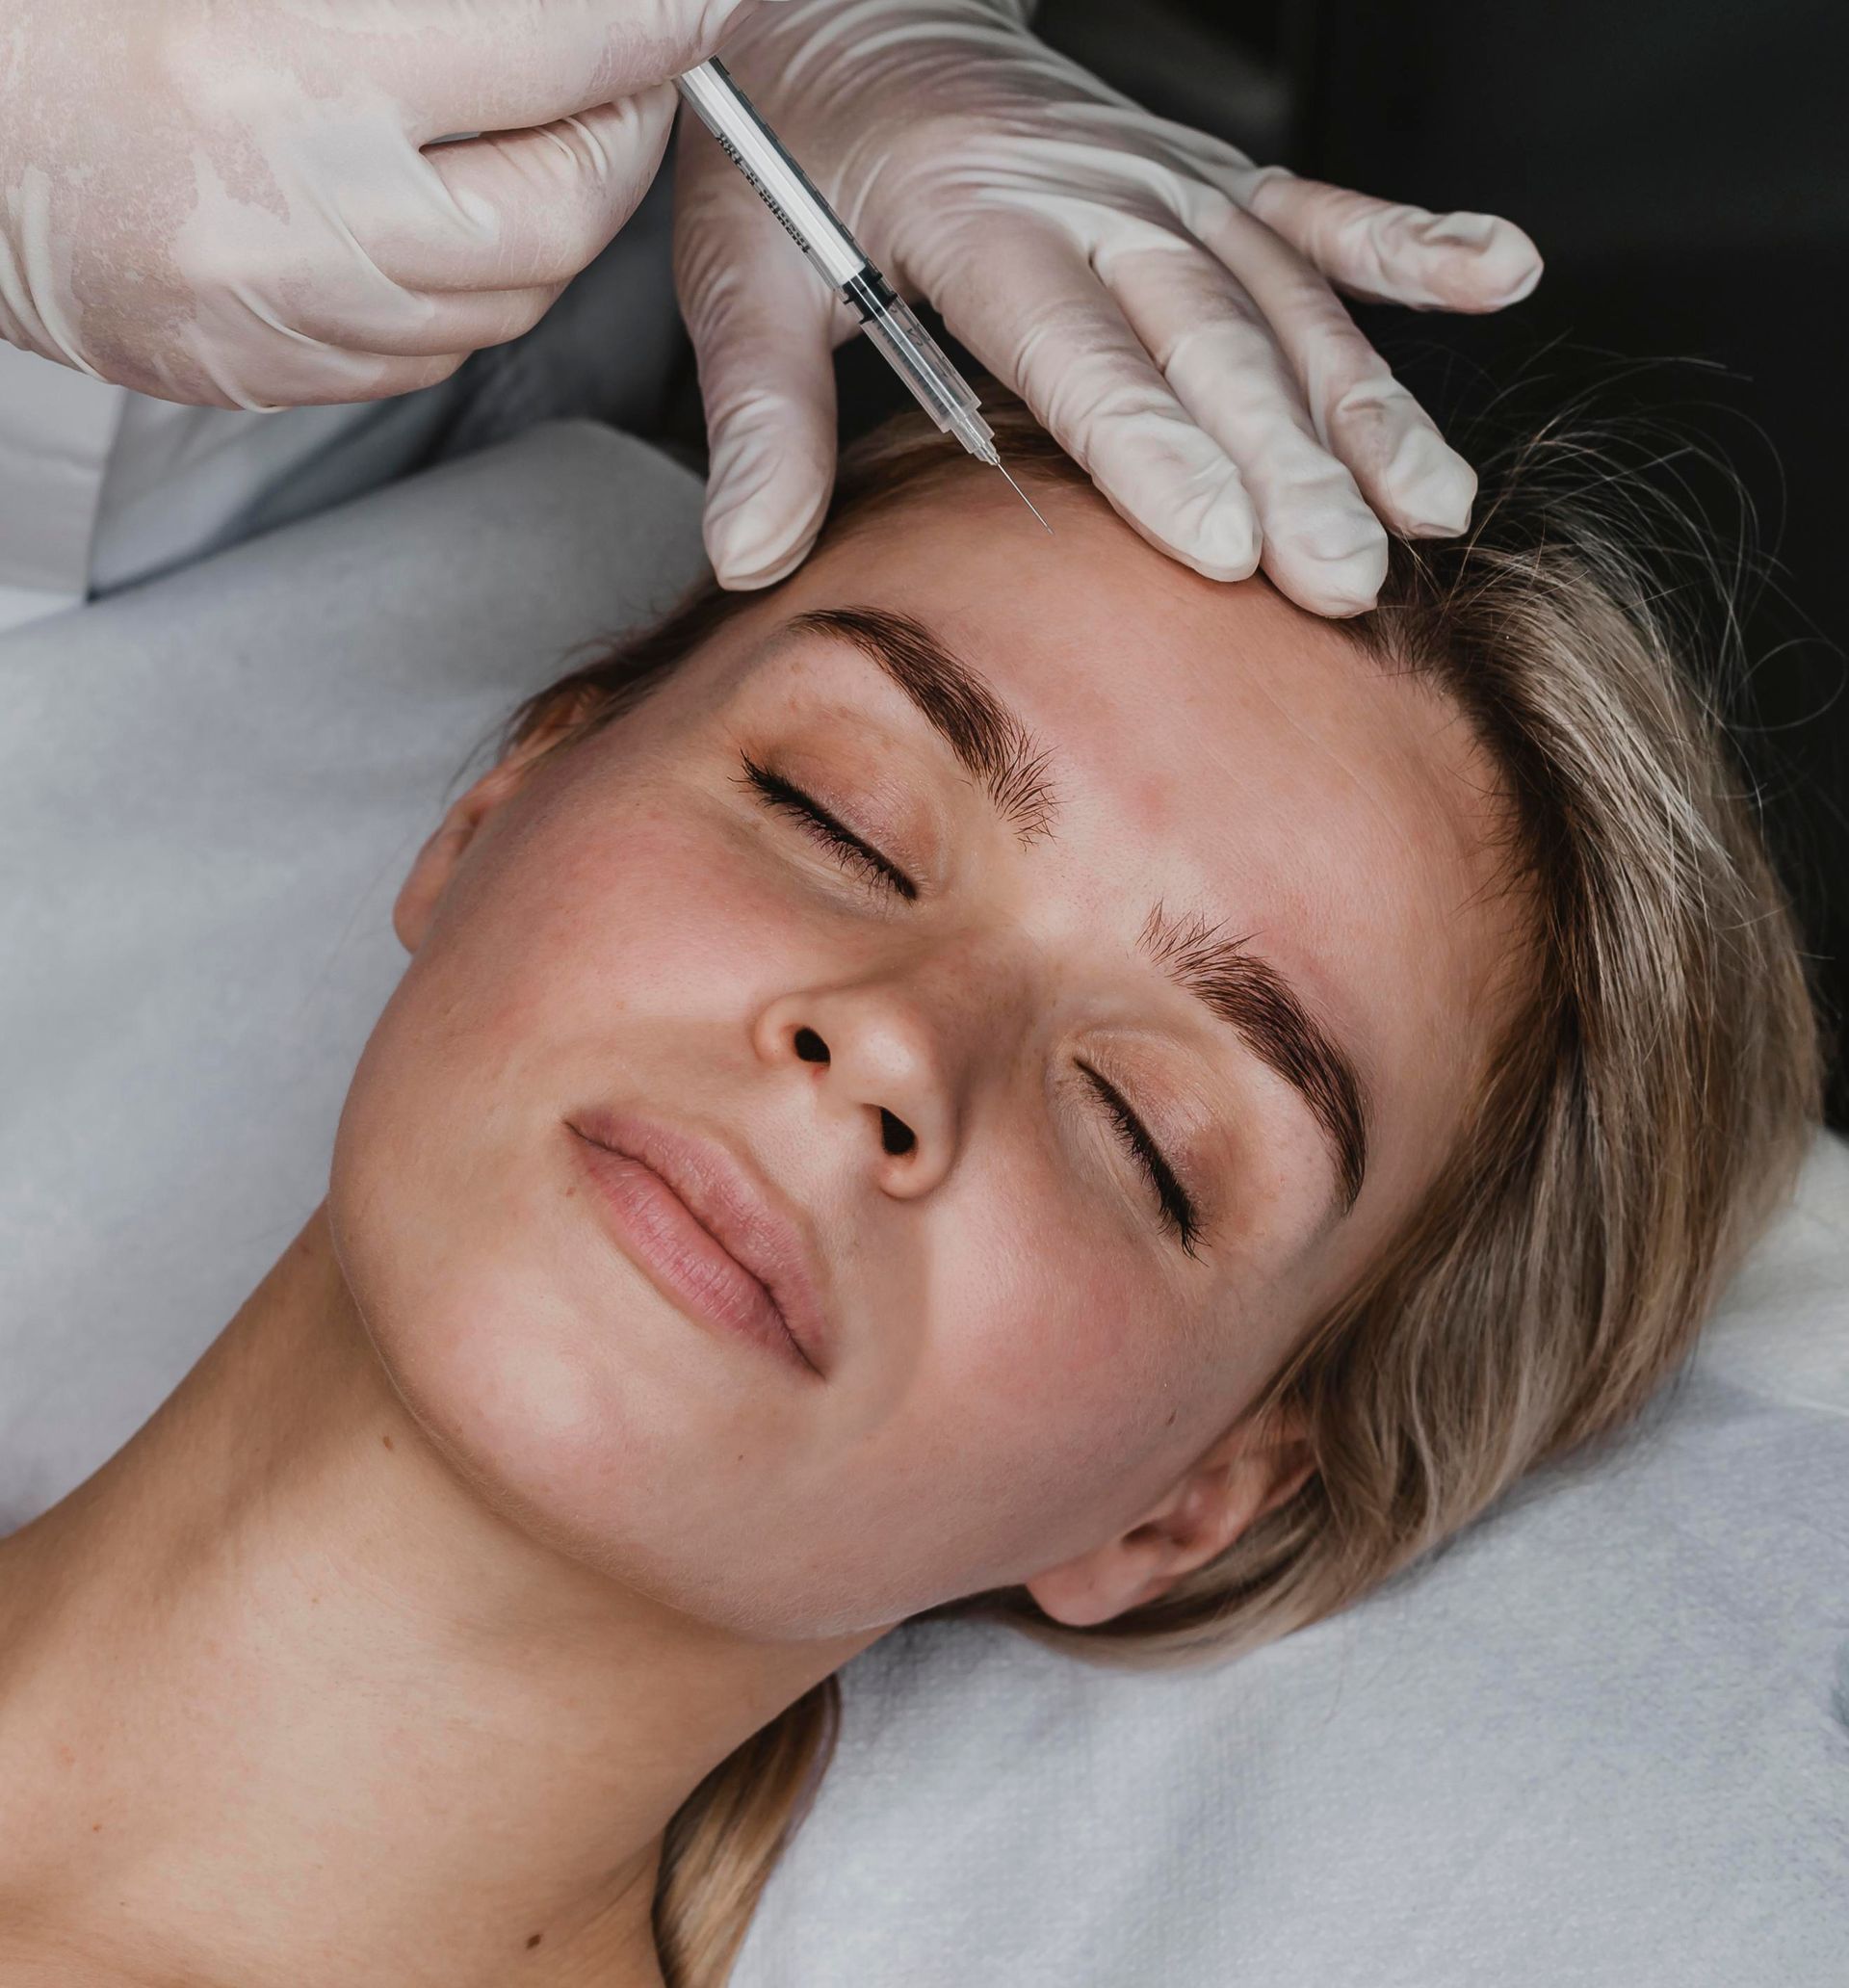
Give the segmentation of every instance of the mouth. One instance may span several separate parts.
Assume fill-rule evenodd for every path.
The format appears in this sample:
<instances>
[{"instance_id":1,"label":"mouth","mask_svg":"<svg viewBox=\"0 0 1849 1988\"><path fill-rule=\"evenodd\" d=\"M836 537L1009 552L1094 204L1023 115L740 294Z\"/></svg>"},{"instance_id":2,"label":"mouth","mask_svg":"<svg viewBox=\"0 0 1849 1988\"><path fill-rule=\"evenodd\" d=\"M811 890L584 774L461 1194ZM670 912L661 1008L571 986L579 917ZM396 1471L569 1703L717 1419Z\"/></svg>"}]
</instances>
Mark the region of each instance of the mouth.
<instances>
[{"instance_id":1,"label":"mouth","mask_svg":"<svg viewBox=\"0 0 1849 1988\"><path fill-rule=\"evenodd\" d=\"M624 1249L675 1304L733 1332L744 1335L814 1377L826 1378L830 1339L816 1254L805 1225L755 1168L722 1145L633 1114L587 1108L563 1121L598 1194L599 1211Z\"/></svg>"}]
</instances>

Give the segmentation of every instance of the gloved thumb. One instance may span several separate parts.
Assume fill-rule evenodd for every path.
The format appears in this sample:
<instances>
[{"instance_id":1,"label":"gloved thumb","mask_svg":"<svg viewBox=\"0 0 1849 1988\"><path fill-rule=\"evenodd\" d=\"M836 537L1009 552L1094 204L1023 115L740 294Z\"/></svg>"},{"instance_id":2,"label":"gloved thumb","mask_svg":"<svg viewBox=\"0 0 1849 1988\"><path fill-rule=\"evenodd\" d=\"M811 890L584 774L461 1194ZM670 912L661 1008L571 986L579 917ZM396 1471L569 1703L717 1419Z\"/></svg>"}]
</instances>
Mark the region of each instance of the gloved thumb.
<instances>
[{"instance_id":1,"label":"gloved thumb","mask_svg":"<svg viewBox=\"0 0 1849 1988\"><path fill-rule=\"evenodd\" d=\"M675 282L696 358L707 421L710 465L704 522L705 545L720 586L738 590L768 587L798 565L819 534L832 491L836 452L836 404L832 353L844 310L768 214L746 195L743 201L728 195L676 220Z\"/></svg>"},{"instance_id":2,"label":"gloved thumb","mask_svg":"<svg viewBox=\"0 0 1849 1988\"><path fill-rule=\"evenodd\" d=\"M629 218L656 174L671 127L676 98L668 86L658 87L535 129L489 132L460 143L430 147L424 156L442 192L441 210L428 214L422 225L401 225L378 258L401 283L441 292L468 287L496 291L566 282L595 257Z\"/></svg>"}]
</instances>

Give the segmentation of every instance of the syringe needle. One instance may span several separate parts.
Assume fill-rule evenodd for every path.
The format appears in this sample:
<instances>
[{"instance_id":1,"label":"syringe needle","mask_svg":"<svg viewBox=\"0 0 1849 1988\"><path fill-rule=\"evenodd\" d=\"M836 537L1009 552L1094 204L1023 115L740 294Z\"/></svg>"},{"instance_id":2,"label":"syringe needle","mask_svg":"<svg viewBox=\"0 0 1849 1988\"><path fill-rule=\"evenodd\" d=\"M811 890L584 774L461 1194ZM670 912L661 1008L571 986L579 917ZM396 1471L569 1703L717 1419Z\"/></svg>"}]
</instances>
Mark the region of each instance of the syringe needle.
<instances>
[{"instance_id":1,"label":"syringe needle","mask_svg":"<svg viewBox=\"0 0 1849 1988\"><path fill-rule=\"evenodd\" d=\"M1047 532L1052 536L1052 528L1003 466L998 459L996 465L1018 496Z\"/></svg>"}]
</instances>

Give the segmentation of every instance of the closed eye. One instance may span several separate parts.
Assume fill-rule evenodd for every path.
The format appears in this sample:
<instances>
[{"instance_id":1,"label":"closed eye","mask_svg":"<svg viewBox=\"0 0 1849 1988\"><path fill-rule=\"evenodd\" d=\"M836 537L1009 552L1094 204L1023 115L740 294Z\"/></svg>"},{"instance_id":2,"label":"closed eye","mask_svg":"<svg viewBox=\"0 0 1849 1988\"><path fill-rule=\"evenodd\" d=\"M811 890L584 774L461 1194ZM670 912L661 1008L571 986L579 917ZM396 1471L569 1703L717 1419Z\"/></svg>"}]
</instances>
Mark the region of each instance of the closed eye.
<instances>
[{"instance_id":1,"label":"closed eye","mask_svg":"<svg viewBox=\"0 0 1849 1988\"><path fill-rule=\"evenodd\" d=\"M743 754L745 776L742 783L754 790L766 806L789 813L801 822L818 840L876 883L910 901L919 896L917 884L879 851L832 816L800 788Z\"/></svg>"},{"instance_id":2,"label":"closed eye","mask_svg":"<svg viewBox=\"0 0 1849 1988\"><path fill-rule=\"evenodd\" d=\"M1191 1257L1198 1256L1193 1244L1200 1228L1194 1205L1159 1148L1127 1101L1117 1089L1088 1065L1080 1065L1105 1102L1123 1142L1145 1173L1155 1190L1164 1223L1174 1231L1184 1251Z\"/></svg>"}]
</instances>

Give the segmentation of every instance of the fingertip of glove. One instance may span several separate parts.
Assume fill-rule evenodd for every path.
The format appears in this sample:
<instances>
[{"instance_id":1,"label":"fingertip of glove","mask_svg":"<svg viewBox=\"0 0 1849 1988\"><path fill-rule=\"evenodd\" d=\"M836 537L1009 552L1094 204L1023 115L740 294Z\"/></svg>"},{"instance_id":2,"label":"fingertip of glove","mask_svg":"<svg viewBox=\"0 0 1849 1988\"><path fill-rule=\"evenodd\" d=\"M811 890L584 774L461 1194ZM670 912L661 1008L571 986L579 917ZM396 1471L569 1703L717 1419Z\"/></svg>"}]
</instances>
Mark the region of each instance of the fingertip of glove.
<instances>
[{"instance_id":1,"label":"fingertip of glove","mask_svg":"<svg viewBox=\"0 0 1849 1988\"><path fill-rule=\"evenodd\" d=\"M1236 471L1189 524L1175 531L1174 537L1185 545L1188 562L1207 577L1224 581L1245 580L1258 570L1263 548L1263 535L1249 492Z\"/></svg>"},{"instance_id":2,"label":"fingertip of glove","mask_svg":"<svg viewBox=\"0 0 1849 1988\"><path fill-rule=\"evenodd\" d=\"M1292 576L1302 580L1302 590L1290 589L1299 600L1307 600L1316 613L1332 618L1345 618L1373 609L1387 571L1389 549L1387 535L1375 520L1375 530L1367 540L1343 556L1298 561Z\"/></svg>"},{"instance_id":3,"label":"fingertip of glove","mask_svg":"<svg viewBox=\"0 0 1849 1988\"><path fill-rule=\"evenodd\" d=\"M826 497L794 521L785 508L773 505L767 485L735 496L725 491L710 506L703 526L703 539L718 584L729 590L749 590L770 586L795 569L816 540L826 507Z\"/></svg>"},{"instance_id":4,"label":"fingertip of glove","mask_svg":"<svg viewBox=\"0 0 1849 1988\"><path fill-rule=\"evenodd\" d=\"M1528 244L1529 259L1525 271L1518 276L1499 301L1503 306L1521 301L1535 290L1544 273L1545 265L1538 251Z\"/></svg>"},{"instance_id":5,"label":"fingertip of glove","mask_svg":"<svg viewBox=\"0 0 1849 1988\"><path fill-rule=\"evenodd\" d=\"M1307 501L1299 510L1301 521L1291 538L1297 552L1331 572L1348 568L1376 569L1374 585L1384 573L1388 550L1388 535L1380 519L1367 504L1350 479L1344 475L1335 492L1306 491Z\"/></svg>"},{"instance_id":6,"label":"fingertip of glove","mask_svg":"<svg viewBox=\"0 0 1849 1988\"><path fill-rule=\"evenodd\" d=\"M1400 525L1400 536L1409 538L1439 538L1459 536L1468 529L1472 515L1473 489L1470 495L1446 507L1432 506L1425 514L1408 517Z\"/></svg>"},{"instance_id":7,"label":"fingertip of glove","mask_svg":"<svg viewBox=\"0 0 1849 1988\"><path fill-rule=\"evenodd\" d=\"M1477 475L1469 462L1446 444L1438 431L1421 420L1406 428L1380 480L1391 494L1394 526L1402 537L1456 536L1469 526L1477 486Z\"/></svg>"},{"instance_id":8,"label":"fingertip of glove","mask_svg":"<svg viewBox=\"0 0 1849 1988\"><path fill-rule=\"evenodd\" d=\"M1258 570L1263 549L1255 532L1248 536L1241 548L1230 556L1215 545L1198 542L1178 546L1163 540L1162 547L1206 578L1224 583L1234 583L1250 579Z\"/></svg>"},{"instance_id":9,"label":"fingertip of glove","mask_svg":"<svg viewBox=\"0 0 1849 1988\"><path fill-rule=\"evenodd\" d=\"M1447 290L1456 292L1454 307L1498 309L1521 301L1534 290L1545 268L1536 246L1521 227L1497 216L1462 211L1430 217L1419 225L1416 236L1423 247L1463 250L1464 259Z\"/></svg>"},{"instance_id":10,"label":"fingertip of glove","mask_svg":"<svg viewBox=\"0 0 1849 1988\"><path fill-rule=\"evenodd\" d=\"M1522 230L1502 222L1497 236L1481 252L1479 270L1483 298L1491 308L1502 308L1527 298L1537 286L1544 272L1544 262L1533 243Z\"/></svg>"},{"instance_id":11,"label":"fingertip of glove","mask_svg":"<svg viewBox=\"0 0 1849 1988\"><path fill-rule=\"evenodd\" d=\"M732 589L762 589L788 575L800 562L819 534L830 498L831 475L827 465L803 461L797 452L785 446L780 429L733 430L715 443L703 527L704 542L720 586Z\"/></svg>"},{"instance_id":12,"label":"fingertip of glove","mask_svg":"<svg viewBox=\"0 0 1849 1988\"><path fill-rule=\"evenodd\" d=\"M767 588L788 576L800 564L817 536L813 531L793 539L781 535L772 537L760 533L729 531L723 526L705 532L706 548L718 585L726 590L747 591Z\"/></svg>"},{"instance_id":13,"label":"fingertip of glove","mask_svg":"<svg viewBox=\"0 0 1849 1988\"><path fill-rule=\"evenodd\" d=\"M1258 569L1263 538L1253 502L1237 464L1179 408L1157 407L1102 415L1081 437L1095 484L1113 508L1148 541L1208 579L1229 582L1248 578Z\"/></svg>"}]
</instances>

